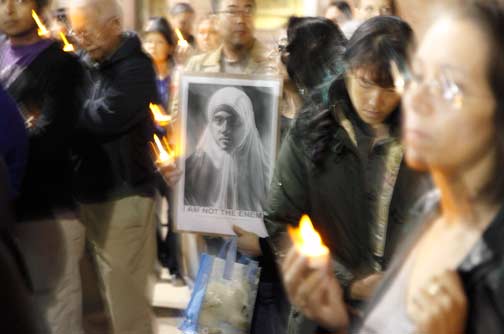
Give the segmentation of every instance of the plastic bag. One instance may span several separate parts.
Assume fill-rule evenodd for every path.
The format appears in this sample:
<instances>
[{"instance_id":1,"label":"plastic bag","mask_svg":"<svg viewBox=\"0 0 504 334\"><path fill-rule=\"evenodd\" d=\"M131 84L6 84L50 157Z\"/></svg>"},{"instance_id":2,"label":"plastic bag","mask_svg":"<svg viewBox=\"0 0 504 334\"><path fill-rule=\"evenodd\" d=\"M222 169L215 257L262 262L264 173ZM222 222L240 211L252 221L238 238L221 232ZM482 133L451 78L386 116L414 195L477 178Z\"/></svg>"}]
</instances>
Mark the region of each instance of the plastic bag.
<instances>
[{"instance_id":1,"label":"plastic bag","mask_svg":"<svg viewBox=\"0 0 504 334\"><path fill-rule=\"evenodd\" d=\"M191 299L185 313L185 318L180 328L184 334L245 334L249 333L257 292L260 270L257 262L244 257L236 261L237 253L236 238L232 238L225 243L218 257L203 254L200 261L200 266Z\"/></svg>"}]
</instances>

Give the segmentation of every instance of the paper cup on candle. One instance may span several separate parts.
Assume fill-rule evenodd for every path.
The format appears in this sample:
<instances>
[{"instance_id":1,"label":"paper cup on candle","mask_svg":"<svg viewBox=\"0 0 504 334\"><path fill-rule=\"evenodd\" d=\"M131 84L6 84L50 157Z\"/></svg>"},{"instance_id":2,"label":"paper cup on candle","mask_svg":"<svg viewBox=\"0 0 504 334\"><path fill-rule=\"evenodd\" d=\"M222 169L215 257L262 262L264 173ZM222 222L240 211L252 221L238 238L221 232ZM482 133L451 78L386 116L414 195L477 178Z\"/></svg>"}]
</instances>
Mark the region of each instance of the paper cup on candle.
<instances>
[{"instance_id":1,"label":"paper cup on candle","mask_svg":"<svg viewBox=\"0 0 504 334\"><path fill-rule=\"evenodd\" d=\"M308 258L309 267L312 269L321 269L327 267L330 260L330 251L323 243L319 233L315 230L311 221L307 215L303 215L297 228L289 227L289 234L293 242L294 246L301 256Z\"/></svg>"}]
</instances>

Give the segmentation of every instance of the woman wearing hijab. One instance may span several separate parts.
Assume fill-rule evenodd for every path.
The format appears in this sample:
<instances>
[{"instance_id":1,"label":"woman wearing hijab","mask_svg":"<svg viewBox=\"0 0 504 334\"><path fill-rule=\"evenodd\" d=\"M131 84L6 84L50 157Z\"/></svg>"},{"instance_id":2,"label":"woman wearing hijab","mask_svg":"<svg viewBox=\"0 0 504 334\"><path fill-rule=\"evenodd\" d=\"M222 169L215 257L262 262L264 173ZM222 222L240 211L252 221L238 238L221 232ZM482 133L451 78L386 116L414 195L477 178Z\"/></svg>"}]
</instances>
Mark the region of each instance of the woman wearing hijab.
<instances>
[{"instance_id":1,"label":"woman wearing hijab","mask_svg":"<svg viewBox=\"0 0 504 334\"><path fill-rule=\"evenodd\" d=\"M270 166L268 156L264 148L255 123L253 107L251 100L243 91L232 87L228 87L218 90L210 99L207 111L208 124L197 146L196 150L186 161L185 205L191 205L235 210L262 211L270 179Z\"/></svg>"}]
</instances>

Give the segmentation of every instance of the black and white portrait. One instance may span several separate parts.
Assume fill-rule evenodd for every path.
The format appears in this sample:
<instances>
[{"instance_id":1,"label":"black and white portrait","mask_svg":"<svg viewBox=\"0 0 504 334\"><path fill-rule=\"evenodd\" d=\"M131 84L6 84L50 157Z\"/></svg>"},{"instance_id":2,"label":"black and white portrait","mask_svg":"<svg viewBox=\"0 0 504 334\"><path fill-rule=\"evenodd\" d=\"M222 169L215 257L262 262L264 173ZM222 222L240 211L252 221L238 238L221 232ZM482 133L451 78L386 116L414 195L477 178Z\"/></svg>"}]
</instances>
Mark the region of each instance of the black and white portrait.
<instances>
[{"instance_id":1,"label":"black and white portrait","mask_svg":"<svg viewBox=\"0 0 504 334\"><path fill-rule=\"evenodd\" d=\"M179 229L184 230L185 223L201 222L196 228L196 232L216 234L231 234L231 225L236 224L250 228L251 220L260 221L262 230L262 215L273 171L277 148L278 106L280 87L279 80L258 80L250 78L222 77L204 77L187 75L182 78L181 120L184 157L184 181L178 192L177 225ZM194 231L194 226L187 230Z\"/></svg>"}]
</instances>

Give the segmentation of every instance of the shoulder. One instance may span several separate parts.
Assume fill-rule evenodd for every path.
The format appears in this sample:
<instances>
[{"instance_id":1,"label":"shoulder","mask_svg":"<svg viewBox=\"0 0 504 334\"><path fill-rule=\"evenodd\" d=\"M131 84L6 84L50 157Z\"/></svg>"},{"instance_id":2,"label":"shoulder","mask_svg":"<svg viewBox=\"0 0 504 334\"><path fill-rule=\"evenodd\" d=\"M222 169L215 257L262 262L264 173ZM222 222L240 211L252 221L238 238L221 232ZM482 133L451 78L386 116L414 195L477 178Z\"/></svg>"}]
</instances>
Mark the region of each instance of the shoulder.
<instances>
[{"instance_id":1,"label":"shoulder","mask_svg":"<svg viewBox=\"0 0 504 334\"><path fill-rule=\"evenodd\" d=\"M196 55L191 57L188 61L186 65L184 66L184 70L187 72L199 72L203 64L210 55L209 53L205 53L205 54Z\"/></svg>"},{"instance_id":2,"label":"shoulder","mask_svg":"<svg viewBox=\"0 0 504 334\"><path fill-rule=\"evenodd\" d=\"M80 63L78 57L72 53L64 52L60 43L54 42L41 54L44 56L44 60L52 66L57 66L63 68L69 66L80 66Z\"/></svg>"},{"instance_id":3,"label":"shoulder","mask_svg":"<svg viewBox=\"0 0 504 334\"><path fill-rule=\"evenodd\" d=\"M184 71L189 72L197 72L201 71L206 67L212 67L219 66L222 50L222 46L216 50L198 55L192 56L184 67Z\"/></svg>"}]
</instances>

